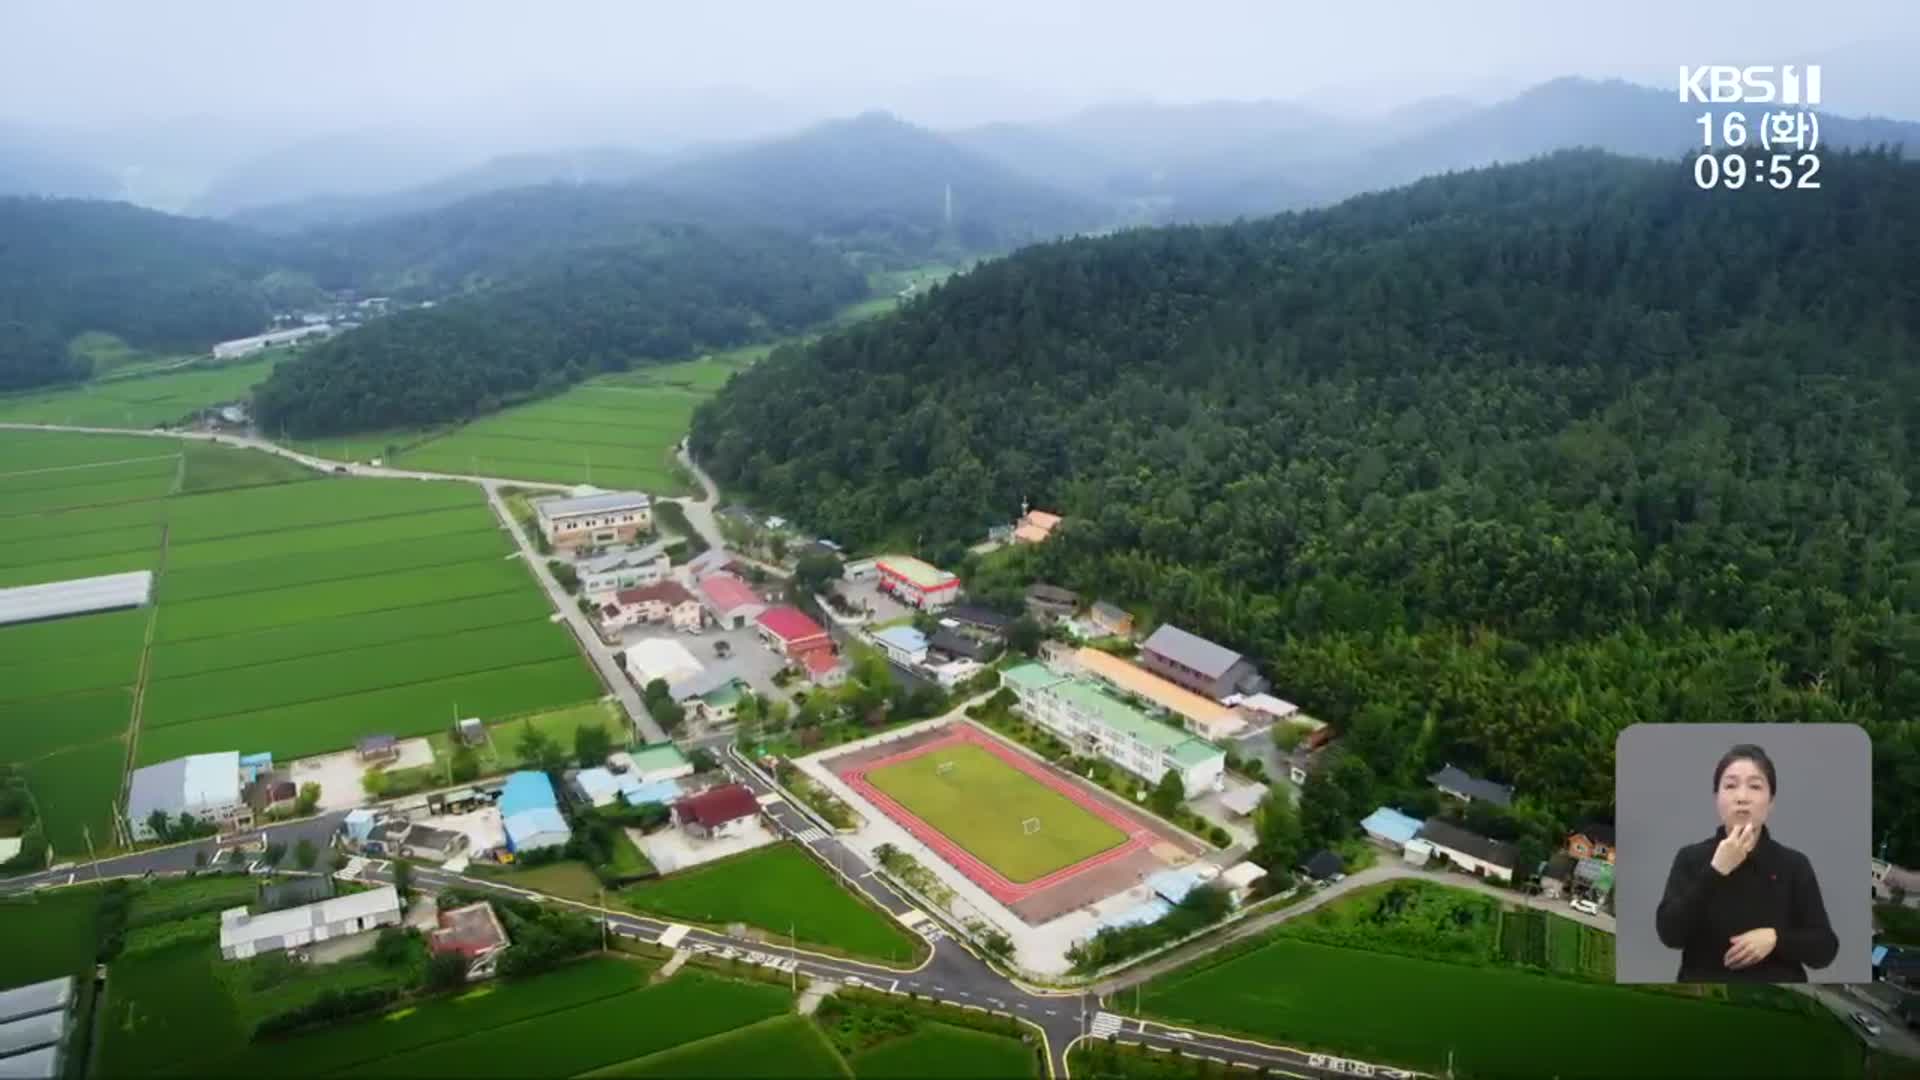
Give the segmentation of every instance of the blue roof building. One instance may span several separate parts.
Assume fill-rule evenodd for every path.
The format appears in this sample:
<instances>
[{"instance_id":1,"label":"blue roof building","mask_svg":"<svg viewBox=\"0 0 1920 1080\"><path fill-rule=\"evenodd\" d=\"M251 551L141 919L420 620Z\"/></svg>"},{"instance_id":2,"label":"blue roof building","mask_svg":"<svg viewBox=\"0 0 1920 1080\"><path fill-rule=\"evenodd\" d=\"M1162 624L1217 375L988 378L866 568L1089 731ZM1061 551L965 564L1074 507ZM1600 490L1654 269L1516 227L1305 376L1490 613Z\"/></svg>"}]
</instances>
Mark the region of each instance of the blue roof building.
<instances>
[{"instance_id":1,"label":"blue roof building","mask_svg":"<svg viewBox=\"0 0 1920 1080\"><path fill-rule=\"evenodd\" d=\"M1367 816L1361 823L1363 830L1373 839L1397 849L1402 848L1417 835L1424 823L1421 819L1414 818L1392 808L1380 807Z\"/></svg>"},{"instance_id":2,"label":"blue roof building","mask_svg":"<svg viewBox=\"0 0 1920 1080\"><path fill-rule=\"evenodd\" d=\"M620 777L620 796L629 806L638 806L649 803L671 806L683 796L683 791L676 780L671 778L643 783L629 776Z\"/></svg>"},{"instance_id":3,"label":"blue roof building","mask_svg":"<svg viewBox=\"0 0 1920 1080\"><path fill-rule=\"evenodd\" d=\"M1190 870L1166 870L1154 874L1147 879L1146 883L1155 894L1170 904L1180 904L1192 890L1203 883L1199 875Z\"/></svg>"},{"instance_id":4,"label":"blue roof building","mask_svg":"<svg viewBox=\"0 0 1920 1080\"><path fill-rule=\"evenodd\" d=\"M497 805L502 817L509 849L517 852L564 845L571 839L571 831L559 809L557 796L549 779L543 772L521 771L510 775Z\"/></svg>"},{"instance_id":5,"label":"blue roof building","mask_svg":"<svg viewBox=\"0 0 1920 1080\"><path fill-rule=\"evenodd\" d=\"M902 625L887 628L872 635L874 641L886 652L890 659L903 664L917 664L925 662L930 643L926 636L912 626Z\"/></svg>"}]
</instances>

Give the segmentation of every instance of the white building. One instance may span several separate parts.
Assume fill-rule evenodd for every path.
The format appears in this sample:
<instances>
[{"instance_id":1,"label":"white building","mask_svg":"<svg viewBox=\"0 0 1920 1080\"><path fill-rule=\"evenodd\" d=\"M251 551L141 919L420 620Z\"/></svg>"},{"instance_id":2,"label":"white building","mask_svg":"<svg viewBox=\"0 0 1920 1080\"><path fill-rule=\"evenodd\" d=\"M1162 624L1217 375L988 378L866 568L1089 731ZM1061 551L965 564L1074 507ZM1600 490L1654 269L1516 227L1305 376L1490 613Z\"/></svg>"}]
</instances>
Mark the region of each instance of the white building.
<instances>
[{"instance_id":1,"label":"white building","mask_svg":"<svg viewBox=\"0 0 1920 1080\"><path fill-rule=\"evenodd\" d=\"M654 543L636 551L616 553L578 561L574 567L580 581L583 595L595 605L607 603L621 590L651 586L668 579L672 564L663 543Z\"/></svg>"},{"instance_id":2,"label":"white building","mask_svg":"<svg viewBox=\"0 0 1920 1080\"><path fill-rule=\"evenodd\" d=\"M402 914L399 898L392 885L385 885L366 892L350 894L302 906L251 916L246 907L231 908L221 913L220 945L223 958L243 959L274 950L291 950L319 942L401 924Z\"/></svg>"},{"instance_id":3,"label":"white building","mask_svg":"<svg viewBox=\"0 0 1920 1080\"><path fill-rule=\"evenodd\" d=\"M698 675L704 670L703 665L677 640L670 638L648 638L625 649L626 672L635 685L644 688L655 679L665 680L669 686Z\"/></svg>"},{"instance_id":4,"label":"white building","mask_svg":"<svg viewBox=\"0 0 1920 1080\"><path fill-rule=\"evenodd\" d=\"M157 810L176 822L183 813L202 821L211 821L223 831L251 827L253 815L242 797L242 783L238 752L231 751L178 758L137 769L132 773L127 805L127 822L135 841L159 839L148 821Z\"/></svg>"},{"instance_id":5,"label":"white building","mask_svg":"<svg viewBox=\"0 0 1920 1080\"><path fill-rule=\"evenodd\" d=\"M212 356L216 359L230 359L245 356L271 347L293 343L310 338L325 337L333 333L333 327L323 322L315 324L217 343L212 348Z\"/></svg>"},{"instance_id":6,"label":"white building","mask_svg":"<svg viewBox=\"0 0 1920 1080\"><path fill-rule=\"evenodd\" d=\"M904 666L918 666L926 661L929 648L927 637L914 627L902 625L887 628L871 635L871 640L883 650L889 659Z\"/></svg>"},{"instance_id":7,"label":"white building","mask_svg":"<svg viewBox=\"0 0 1920 1080\"><path fill-rule=\"evenodd\" d=\"M1159 722L1087 680L1060 675L1036 663L1026 663L1003 672L1003 685L1014 692L1024 714L1062 739L1078 753L1102 757L1154 784L1171 769L1180 775L1187 797L1220 790L1224 784L1225 755L1222 750L1176 727Z\"/></svg>"},{"instance_id":8,"label":"white building","mask_svg":"<svg viewBox=\"0 0 1920 1080\"><path fill-rule=\"evenodd\" d=\"M1517 854L1511 846L1482 836L1440 820L1427 820L1416 839L1425 841L1432 851L1445 857L1461 870L1481 876L1510 882L1518 860ZM1408 844L1409 856L1414 845Z\"/></svg>"},{"instance_id":9,"label":"white building","mask_svg":"<svg viewBox=\"0 0 1920 1080\"><path fill-rule=\"evenodd\" d=\"M642 534L652 530L650 497L639 492L610 492L570 498L544 498L533 502L542 535L554 549L560 550L632 543Z\"/></svg>"}]
</instances>

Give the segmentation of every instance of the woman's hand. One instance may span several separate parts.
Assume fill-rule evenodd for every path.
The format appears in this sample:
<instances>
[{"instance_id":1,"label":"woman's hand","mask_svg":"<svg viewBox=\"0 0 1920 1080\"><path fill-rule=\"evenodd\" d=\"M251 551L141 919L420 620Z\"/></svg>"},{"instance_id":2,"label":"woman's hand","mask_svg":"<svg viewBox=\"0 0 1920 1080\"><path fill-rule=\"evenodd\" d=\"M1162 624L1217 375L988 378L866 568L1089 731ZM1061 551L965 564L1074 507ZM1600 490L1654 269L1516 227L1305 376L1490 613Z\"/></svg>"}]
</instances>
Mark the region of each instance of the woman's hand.
<instances>
[{"instance_id":1,"label":"woman's hand","mask_svg":"<svg viewBox=\"0 0 1920 1080\"><path fill-rule=\"evenodd\" d=\"M1757 844L1759 828L1751 824L1742 824L1730 829L1717 846L1711 859L1712 868L1724 877L1738 868Z\"/></svg>"},{"instance_id":2,"label":"woman's hand","mask_svg":"<svg viewBox=\"0 0 1920 1080\"><path fill-rule=\"evenodd\" d=\"M1764 960L1774 951L1777 943L1777 932L1772 928L1759 928L1734 936L1730 940L1731 944L1724 957L1724 964L1729 969L1735 970L1747 968Z\"/></svg>"}]
</instances>

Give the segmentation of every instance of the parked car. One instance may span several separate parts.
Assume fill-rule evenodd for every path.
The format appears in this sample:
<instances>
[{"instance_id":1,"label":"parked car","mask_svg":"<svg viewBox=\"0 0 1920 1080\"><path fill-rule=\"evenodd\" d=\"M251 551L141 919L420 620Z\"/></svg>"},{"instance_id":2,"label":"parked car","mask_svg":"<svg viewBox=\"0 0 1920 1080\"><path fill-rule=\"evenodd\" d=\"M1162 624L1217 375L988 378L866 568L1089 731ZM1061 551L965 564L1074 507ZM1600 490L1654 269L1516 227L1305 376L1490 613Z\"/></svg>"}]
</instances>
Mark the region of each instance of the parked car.
<instances>
[{"instance_id":1,"label":"parked car","mask_svg":"<svg viewBox=\"0 0 1920 1080\"><path fill-rule=\"evenodd\" d=\"M1596 916L1600 914L1600 909L1598 903L1590 899L1581 898L1573 900L1570 905L1573 910Z\"/></svg>"},{"instance_id":2,"label":"parked car","mask_svg":"<svg viewBox=\"0 0 1920 1080\"><path fill-rule=\"evenodd\" d=\"M1863 1011L1854 1011L1850 1016L1869 1037L1878 1037L1882 1032L1880 1025L1872 1018Z\"/></svg>"},{"instance_id":3,"label":"parked car","mask_svg":"<svg viewBox=\"0 0 1920 1080\"><path fill-rule=\"evenodd\" d=\"M731 648L728 642L724 640L716 640L713 646L714 651L717 656L724 658L730 656Z\"/></svg>"}]
</instances>

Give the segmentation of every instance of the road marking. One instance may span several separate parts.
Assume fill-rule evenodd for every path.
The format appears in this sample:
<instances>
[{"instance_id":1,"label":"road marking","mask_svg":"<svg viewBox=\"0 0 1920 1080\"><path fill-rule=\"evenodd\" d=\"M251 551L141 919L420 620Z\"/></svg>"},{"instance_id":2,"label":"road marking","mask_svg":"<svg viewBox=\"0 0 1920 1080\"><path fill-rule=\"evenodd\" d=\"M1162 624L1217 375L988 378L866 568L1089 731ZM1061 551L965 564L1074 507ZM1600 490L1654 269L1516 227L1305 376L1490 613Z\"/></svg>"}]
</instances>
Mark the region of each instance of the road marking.
<instances>
[{"instance_id":1,"label":"road marking","mask_svg":"<svg viewBox=\"0 0 1920 1080\"><path fill-rule=\"evenodd\" d=\"M1096 1013L1091 1023L1089 1031L1093 1038L1108 1038L1116 1034L1122 1029L1123 1020L1121 1016L1103 1011Z\"/></svg>"},{"instance_id":2,"label":"road marking","mask_svg":"<svg viewBox=\"0 0 1920 1080\"><path fill-rule=\"evenodd\" d=\"M658 944L671 948L676 946L692 928L682 924L672 924L660 936L657 940Z\"/></svg>"},{"instance_id":3,"label":"road marking","mask_svg":"<svg viewBox=\"0 0 1920 1080\"><path fill-rule=\"evenodd\" d=\"M1046 1015L1050 1016L1054 1016L1058 1015L1057 1010L1051 1009L1044 1010Z\"/></svg>"},{"instance_id":4,"label":"road marking","mask_svg":"<svg viewBox=\"0 0 1920 1080\"><path fill-rule=\"evenodd\" d=\"M809 826L794 833L795 838L806 844L815 844L827 838L827 834L817 827Z\"/></svg>"},{"instance_id":5,"label":"road marking","mask_svg":"<svg viewBox=\"0 0 1920 1080\"><path fill-rule=\"evenodd\" d=\"M910 908L898 916L901 922L909 928L915 927L928 919L926 913L914 908Z\"/></svg>"}]
</instances>

